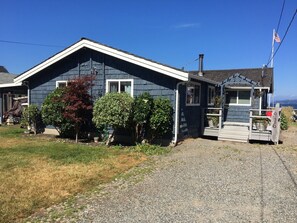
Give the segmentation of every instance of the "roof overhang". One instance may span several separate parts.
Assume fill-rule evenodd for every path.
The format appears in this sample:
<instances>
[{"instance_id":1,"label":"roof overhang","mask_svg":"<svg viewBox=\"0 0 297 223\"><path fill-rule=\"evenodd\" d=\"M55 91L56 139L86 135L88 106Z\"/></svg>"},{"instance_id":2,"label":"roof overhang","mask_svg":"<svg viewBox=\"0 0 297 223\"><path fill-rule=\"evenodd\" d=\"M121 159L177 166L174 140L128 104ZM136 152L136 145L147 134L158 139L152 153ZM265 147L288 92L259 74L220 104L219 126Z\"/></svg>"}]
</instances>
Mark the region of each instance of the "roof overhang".
<instances>
[{"instance_id":1,"label":"roof overhang","mask_svg":"<svg viewBox=\"0 0 297 223\"><path fill-rule=\"evenodd\" d=\"M22 86L22 85L21 81L20 83L10 83L0 84L0 88L2 88L15 87Z\"/></svg>"},{"instance_id":2,"label":"roof overhang","mask_svg":"<svg viewBox=\"0 0 297 223\"><path fill-rule=\"evenodd\" d=\"M43 62L23 73L14 79L14 83L19 83L34 75L39 72L55 63L77 51L83 48L88 48L96 51L134 64L163 74L183 81L188 81L190 75L186 72L164 65L127 53L101 44L87 39L82 39L76 43L53 56Z\"/></svg>"},{"instance_id":3,"label":"roof overhang","mask_svg":"<svg viewBox=\"0 0 297 223\"><path fill-rule=\"evenodd\" d=\"M195 75L191 74L189 74L189 80L193 79L196 80L204 82L215 85L219 84L218 82L211 80L202 76Z\"/></svg>"}]
</instances>

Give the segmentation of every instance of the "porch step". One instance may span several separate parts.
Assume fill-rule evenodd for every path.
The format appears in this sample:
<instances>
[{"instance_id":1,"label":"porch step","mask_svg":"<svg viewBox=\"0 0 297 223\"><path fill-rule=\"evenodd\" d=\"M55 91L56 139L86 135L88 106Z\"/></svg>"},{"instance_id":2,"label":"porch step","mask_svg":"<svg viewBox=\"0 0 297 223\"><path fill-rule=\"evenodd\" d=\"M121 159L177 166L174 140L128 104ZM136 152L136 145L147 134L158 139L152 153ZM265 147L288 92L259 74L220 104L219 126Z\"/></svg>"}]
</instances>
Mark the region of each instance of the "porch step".
<instances>
[{"instance_id":1,"label":"porch step","mask_svg":"<svg viewBox=\"0 0 297 223\"><path fill-rule=\"evenodd\" d=\"M234 123L233 125L230 123L229 122L226 126L226 123L224 123L224 127L220 130L218 138L218 140L225 141L245 142L248 142L249 136L249 132L247 123Z\"/></svg>"}]
</instances>

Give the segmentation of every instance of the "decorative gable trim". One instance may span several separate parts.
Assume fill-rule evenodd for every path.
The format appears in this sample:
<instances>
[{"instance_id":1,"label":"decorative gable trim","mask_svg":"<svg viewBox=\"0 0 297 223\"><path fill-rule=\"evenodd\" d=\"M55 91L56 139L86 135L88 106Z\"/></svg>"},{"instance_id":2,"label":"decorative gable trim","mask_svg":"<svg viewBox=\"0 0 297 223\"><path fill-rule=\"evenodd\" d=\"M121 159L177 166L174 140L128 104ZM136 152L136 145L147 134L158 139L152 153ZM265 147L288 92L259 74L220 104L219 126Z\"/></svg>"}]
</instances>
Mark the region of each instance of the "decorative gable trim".
<instances>
[{"instance_id":1,"label":"decorative gable trim","mask_svg":"<svg viewBox=\"0 0 297 223\"><path fill-rule=\"evenodd\" d=\"M81 40L69 47L60 52L34 67L15 78L14 81L16 83L20 82L32 76L55 63L83 48L88 48L96 51L131 63L160 73L182 81L188 81L189 77L189 73L164 65L160 64L156 62L145 59L135 55L130 54L126 52L107 46L101 44L87 39L81 39Z\"/></svg>"},{"instance_id":2,"label":"decorative gable trim","mask_svg":"<svg viewBox=\"0 0 297 223\"><path fill-rule=\"evenodd\" d=\"M219 86L225 86L234 85L247 86L245 85L252 86L260 86L260 84L242 75L238 73L235 73L235 74L229 77L220 83Z\"/></svg>"}]
</instances>

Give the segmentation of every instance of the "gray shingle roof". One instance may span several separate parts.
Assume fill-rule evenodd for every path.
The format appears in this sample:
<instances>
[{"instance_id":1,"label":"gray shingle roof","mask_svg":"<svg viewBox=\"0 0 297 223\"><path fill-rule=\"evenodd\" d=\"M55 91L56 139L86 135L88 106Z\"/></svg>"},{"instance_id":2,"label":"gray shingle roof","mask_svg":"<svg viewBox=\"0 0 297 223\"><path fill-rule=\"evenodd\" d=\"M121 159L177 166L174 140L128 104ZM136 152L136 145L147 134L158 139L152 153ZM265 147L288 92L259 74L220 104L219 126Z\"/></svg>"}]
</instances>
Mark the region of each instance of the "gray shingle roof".
<instances>
[{"instance_id":1,"label":"gray shingle roof","mask_svg":"<svg viewBox=\"0 0 297 223\"><path fill-rule=\"evenodd\" d=\"M266 68L265 71L266 71L262 79L262 68L249 68L247 69L240 69L220 70L207 70L203 71L203 77L219 83L220 83L229 77L237 73L247 78L260 84L260 86L265 87L269 87L273 92L273 68ZM190 71L190 73L194 75L198 75L198 71Z\"/></svg>"},{"instance_id":2,"label":"gray shingle roof","mask_svg":"<svg viewBox=\"0 0 297 223\"><path fill-rule=\"evenodd\" d=\"M13 82L13 80L15 77L16 76L8 73L0 72L0 84L14 83Z\"/></svg>"}]
</instances>

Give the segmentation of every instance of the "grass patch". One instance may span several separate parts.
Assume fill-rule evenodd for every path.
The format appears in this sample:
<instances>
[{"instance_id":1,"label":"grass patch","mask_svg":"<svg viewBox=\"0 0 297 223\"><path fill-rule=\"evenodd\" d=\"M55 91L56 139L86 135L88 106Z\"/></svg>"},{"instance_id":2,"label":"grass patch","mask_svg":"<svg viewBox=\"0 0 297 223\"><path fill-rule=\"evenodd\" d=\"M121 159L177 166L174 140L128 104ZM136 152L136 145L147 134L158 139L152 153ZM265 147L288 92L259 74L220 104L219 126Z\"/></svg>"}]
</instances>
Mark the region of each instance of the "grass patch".
<instances>
[{"instance_id":1,"label":"grass patch","mask_svg":"<svg viewBox=\"0 0 297 223\"><path fill-rule=\"evenodd\" d=\"M123 174L128 170L147 160L149 155L157 155L168 153L169 149L157 146L145 145L138 145L134 147L117 147L93 146L81 144L68 143L54 138L28 135L21 134L25 131L17 127L6 127L0 126L0 137L1 141L0 148L0 222L18 222L42 208L48 207L53 204L63 201L70 198L75 194L84 192L90 190L94 187L112 180L116 177Z\"/></svg>"}]
</instances>

